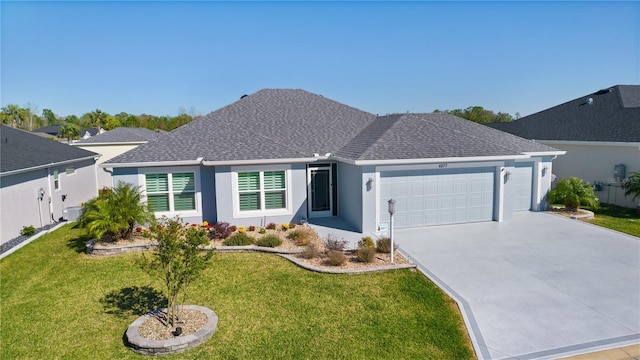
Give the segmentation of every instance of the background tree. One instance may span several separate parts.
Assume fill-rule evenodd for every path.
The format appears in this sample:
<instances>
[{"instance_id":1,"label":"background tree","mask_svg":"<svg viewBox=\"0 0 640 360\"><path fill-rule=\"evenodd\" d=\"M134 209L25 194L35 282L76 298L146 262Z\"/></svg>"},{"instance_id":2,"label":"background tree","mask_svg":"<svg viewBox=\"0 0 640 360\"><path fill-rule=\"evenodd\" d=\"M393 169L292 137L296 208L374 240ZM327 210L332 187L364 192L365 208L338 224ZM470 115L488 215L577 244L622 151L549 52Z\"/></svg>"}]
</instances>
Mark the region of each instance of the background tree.
<instances>
[{"instance_id":1,"label":"background tree","mask_svg":"<svg viewBox=\"0 0 640 360\"><path fill-rule=\"evenodd\" d=\"M130 237L136 224L146 224L153 220L153 214L148 208L147 204L141 201L141 193L139 189L130 184L119 181L117 185L112 189L107 189L101 190L99 196L88 201L84 206L83 212L78 221L80 225L88 230L89 234L99 240L108 235L111 240L126 239Z\"/></svg>"},{"instance_id":2,"label":"background tree","mask_svg":"<svg viewBox=\"0 0 640 360\"><path fill-rule=\"evenodd\" d=\"M168 302L166 327L175 327L176 321L180 321L180 312L186 298L189 287L194 280L198 278L204 269L208 266L213 254L213 249L204 250L202 246L209 245L209 240L203 227L186 227L178 217L171 219L163 218L159 223L151 226L147 236L156 240L157 245L150 259L143 253L140 262L141 267L153 275L159 275L165 285Z\"/></svg>"},{"instance_id":3,"label":"background tree","mask_svg":"<svg viewBox=\"0 0 640 360\"><path fill-rule=\"evenodd\" d=\"M640 196L640 172L631 172L630 176L626 180L624 186L625 192L625 196L633 195L633 201Z\"/></svg>"},{"instance_id":4,"label":"background tree","mask_svg":"<svg viewBox=\"0 0 640 360\"><path fill-rule=\"evenodd\" d=\"M2 118L2 124L10 126L14 128L23 128L25 117L25 110L19 106L15 104L9 104L2 108L0 115Z\"/></svg>"},{"instance_id":5,"label":"background tree","mask_svg":"<svg viewBox=\"0 0 640 360\"><path fill-rule=\"evenodd\" d=\"M472 106L465 109L443 110L445 111L437 110L439 109L434 110L434 113L443 113L450 114L456 116L475 122L479 123L502 122L509 122L513 120L513 117L507 113L500 112L496 113L490 110L485 109L480 106Z\"/></svg>"},{"instance_id":6,"label":"background tree","mask_svg":"<svg viewBox=\"0 0 640 360\"><path fill-rule=\"evenodd\" d=\"M560 179L554 188L550 191L548 196L549 202L553 204L560 203L564 204L566 209L570 211L577 211L581 205L590 207L596 210L599 206L599 202L591 185L579 178L575 177L570 177L568 178Z\"/></svg>"},{"instance_id":7,"label":"background tree","mask_svg":"<svg viewBox=\"0 0 640 360\"><path fill-rule=\"evenodd\" d=\"M66 123L66 124L60 127L59 136L62 138L66 138L68 143L71 143L72 138L73 139L78 139L80 134L80 130L79 126L73 123Z\"/></svg>"},{"instance_id":8,"label":"background tree","mask_svg":"<svg viewBox=\"0 0 640 360\"><path fill-rule=\"evenodd\" d=\"M59 121L57 117L53 112L52 110L48 109L43 109L42 113L42 117L43 117L46 124L51 125L58 124Z\"/></svg>"}]
</instances>

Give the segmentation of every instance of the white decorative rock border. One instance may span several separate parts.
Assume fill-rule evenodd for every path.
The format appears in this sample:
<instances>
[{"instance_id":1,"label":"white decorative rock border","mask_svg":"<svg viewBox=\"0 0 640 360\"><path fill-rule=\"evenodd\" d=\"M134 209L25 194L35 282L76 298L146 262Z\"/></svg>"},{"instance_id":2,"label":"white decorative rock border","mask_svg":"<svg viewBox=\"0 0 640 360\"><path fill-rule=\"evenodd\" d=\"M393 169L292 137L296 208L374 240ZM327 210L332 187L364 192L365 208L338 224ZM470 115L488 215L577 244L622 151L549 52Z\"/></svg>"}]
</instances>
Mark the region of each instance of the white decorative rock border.
<instances>
[{"instance_id":1,"label":"white decorative rock border","mask_svg":"<svg viewBox=\"0 0 640 360\"><path fill-rule=\"evenodd\" d=\"M202 343L210 337L211 337L217 328L218 318L217 314L213 311L205 307L193 305L183 305L183 309L200 311L207 316L207 322L201 329L191 334L166 340L153 340L142 337L139 332L139 327L152 316L153 312L140 317L129 326L126 332L126 336L129 346L136 352L145 355L165 355L180 352L194 347Z\"/></svg>"}]
</instances>

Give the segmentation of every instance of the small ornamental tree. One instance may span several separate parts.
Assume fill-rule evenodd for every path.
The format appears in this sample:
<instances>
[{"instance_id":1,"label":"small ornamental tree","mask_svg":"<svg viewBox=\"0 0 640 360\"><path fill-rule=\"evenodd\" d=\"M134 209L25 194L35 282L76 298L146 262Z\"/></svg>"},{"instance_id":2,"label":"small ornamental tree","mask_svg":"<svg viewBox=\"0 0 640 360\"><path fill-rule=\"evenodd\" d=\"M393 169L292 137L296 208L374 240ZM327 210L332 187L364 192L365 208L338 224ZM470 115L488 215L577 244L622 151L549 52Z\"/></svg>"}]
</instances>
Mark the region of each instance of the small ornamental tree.
<instances>
[{"instance_id":1,"label":"small ornamental tree","mask_svg":"<svg viewBox=\"0 0 640 360\"><path fill-rule=\"evenodd\" d=\"M90 234L92 236L99 240L105 235L110 236L111 240L125 239L129 238L133 231L136 223L143 224L150 222L153 218L153 213L149 210L147 205L141 199L141 192L137 186L119 181L114 188L101 190L98 197L92 199L85 203L83 207L83 212L78 221L82 227L86 228Z\"/></svg>"},{"instance_id":2,"label":"small ornamental tree","mask_svg":"<svg viewBox=\"0 0 640 360\"><path fill-rule=\"evenodd\" d=\"M626 180L624 186L625 192L625 196L633 195L633 201L640 196L640 172L632 172L630 176Z\"/></svg>"},{"instance_id":3,"label":"small ornamental tree","mask_svg":"<svg viewBox=\"0 0 640 360\"><path fill-rule=\"evenodd\" d=\"M570 211L577 211L581 205L585 206L589 206L594 209L599 208L599 202L591 185L579 178L575 177L570 177L568 178L560 179L554 188L550 192L548 198L551 203L560 203L564 204L566 209Z\"/></svg>"},{"instance_id":4,"label":"small ornamental tree","mask_svg":"<svg viewBox=\"0 0 640 360\"><path fill-rule=\"evenodd\" d=\"M167 315L167 327L174 327L180 316L181 309L184 304L190 284L199 277L202 272L209 264L213 254L213 248L206 250L202 247L210 243L206 235L208 231L201 227L187 227L178 217L171 219L164 217L158 223L151 226L145 235L156 240L157 246L150 257L142 255L140 262L142 268L153 275L158 275L164 283L168 300Z\"/></svg>"}]
</instances>

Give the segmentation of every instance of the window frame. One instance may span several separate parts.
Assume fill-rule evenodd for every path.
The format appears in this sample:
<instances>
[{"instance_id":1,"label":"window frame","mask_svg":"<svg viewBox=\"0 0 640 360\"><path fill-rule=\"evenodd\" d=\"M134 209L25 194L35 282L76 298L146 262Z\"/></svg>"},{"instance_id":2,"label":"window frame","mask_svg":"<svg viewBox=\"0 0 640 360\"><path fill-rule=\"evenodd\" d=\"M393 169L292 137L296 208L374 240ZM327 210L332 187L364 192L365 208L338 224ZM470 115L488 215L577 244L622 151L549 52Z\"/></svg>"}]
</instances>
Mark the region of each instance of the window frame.
<instances>
[{"instance_id":1,"label":"window frame","mask_svg":"<svg viewBox=\"0 0 640 360\"><path fill-rule=\"evenodd\" d=\"M262 166L240 166L231 168L232 180L232 188L233 214L235 218L244 218L260 216L292 215L292 205L291 207L292 196L291 165L264 165ZM276 172L278 171L284 171L284 188L280 189L265 189L264 182L264 172ZM240 190L239 185L239 174L255 172L259 173L259 189L255 190ZM240 193L259 193L259 200L260 208L255 210L240 210ZM276 192L284 192L285 208L269 209L266 208L265 193L273 193Z\"/></svg>"},{"instance_id":2,"label":"window frame","mask_svg":"<svg viewBox=\"0 0 640 360\"><path fill-rule=\"evenodd\" d=\"M169 209L161 211L152 211L157 216L163 216L172 217L178 215L182 217L191 217L200 215L201 207L201 193L199 180L200 178L199 168L195 167L158 167L156 168L151 168L139 169L139 182L142 186L143 196L143 200L148 204L149 195L160 194L167 194ZM181 174L183 173L189 173L193 174L194 183L193 190L177 192L173 189L173 182L174 174ZM147 175L160 174L167 175L167 191L147 192ZM193 194L194 209L182 210L176 210L175 195L185 193L189 193Z\"/></svg>"},{"instance_id":3,"label":"window frame","mask_svg":"<svg viewBox=\"0 0 640 360\"><path fill-rule=\"evenodd\" d=\"M54 169L53 172L53 179L54 191L58 191L61 190L61 184L60 173L58 169Z\"/></svg>"}]
</instances>

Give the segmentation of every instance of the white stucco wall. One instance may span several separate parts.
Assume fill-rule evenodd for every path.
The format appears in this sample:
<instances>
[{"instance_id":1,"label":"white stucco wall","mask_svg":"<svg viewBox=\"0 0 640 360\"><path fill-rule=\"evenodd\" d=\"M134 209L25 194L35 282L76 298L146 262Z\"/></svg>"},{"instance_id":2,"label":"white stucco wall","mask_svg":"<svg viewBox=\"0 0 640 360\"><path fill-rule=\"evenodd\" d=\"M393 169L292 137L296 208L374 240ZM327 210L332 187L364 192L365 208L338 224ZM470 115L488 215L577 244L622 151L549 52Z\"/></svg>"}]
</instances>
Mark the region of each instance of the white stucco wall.
<instances>
[{"instance_id":1,"label":"white stucco wall","mask_svg":"<svg viewBox=\"0 0 640 360\"><path fill-rule=\"evenodd\" d=\"M631 197L624 197L624 191L614 179L614 165L619 164L625 164L627 177L631 172L640 172L640 143L599 143L593 142L587 143L551 141L539 141L539 142L568 152L553 161L553 173L559 179L574 176L578 177L593 184L597 182L604 184L601 191L596 192L601 202L628 207L634 207L639 203L640 199L636 199L635 205Z\"/></svg>"},{"instance_id":2,"label":"white stucco wall","mask_svg":"<svg viewBox=\"0 0 640 360\"><path fill-rule=\"evenodd\" d=\"M31 225L37 228L49 224L63 216L63 211L65 207L77 206L97 195L96 169L93 160L87 160L79 163L56 166L2 177L0 188L0 245L18 236L21 229L25 226ZM60 186L56 191L53 181L53 171L58 169ZM43 188L44 196L42 200L38 199L36 189ZM65 170L72 166L76 171L72 174L67 174ZM65 201L62 200L62 195L65 195Z\"/></svg>"}]
</instances>

